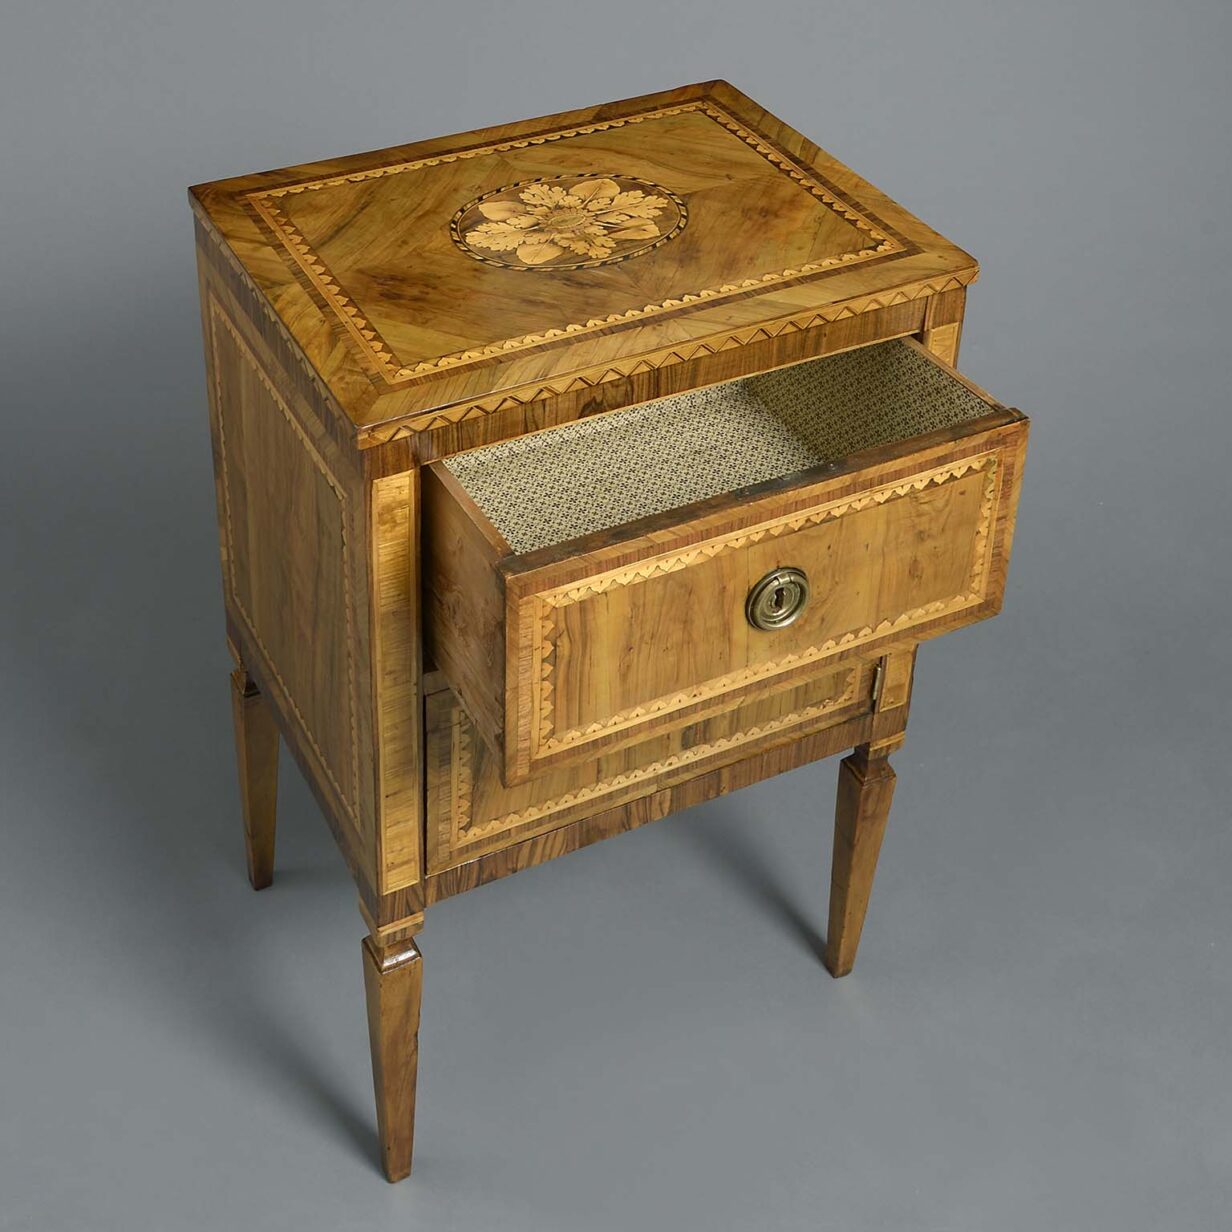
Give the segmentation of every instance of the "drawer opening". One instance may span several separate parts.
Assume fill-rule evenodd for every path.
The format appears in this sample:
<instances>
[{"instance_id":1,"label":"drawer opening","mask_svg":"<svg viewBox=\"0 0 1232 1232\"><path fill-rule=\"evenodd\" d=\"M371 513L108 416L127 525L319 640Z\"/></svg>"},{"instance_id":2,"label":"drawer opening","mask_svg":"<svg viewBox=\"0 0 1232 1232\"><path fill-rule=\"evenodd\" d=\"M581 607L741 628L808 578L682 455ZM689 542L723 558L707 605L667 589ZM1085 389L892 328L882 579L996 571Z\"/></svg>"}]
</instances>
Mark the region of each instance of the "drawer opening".
<instances>
[{"instance_id":1,"label":"drawer opening","mask_svg":"<svg viewBox=\"0 0 1232 1232\"><path fill-rule=\"evenodd\" d=\"M988 416L991 399L937 361L915 341L892 340L742 379L652 401L448 457L443 463L516 554L528 553L738 489L843 460L868 449L906 441Z\"/></svg>"},{"instance_id":2,"label":"drawer opening","mask_svg":"<svg viewBox=\"0 0 1232 1232\"><path fill-rule=\"evenodd\" d=\"M566 766L595 766L594 760L860 659L994 615L1001 604L1027 432L1026 417L997 403L911 340L885 343L601 415L432 462L423 468L425 646L496 759L506 788ZM789 579L797 597L790 620L768 620L758 598L771 579Z\"/></svg>"}]
</instances>

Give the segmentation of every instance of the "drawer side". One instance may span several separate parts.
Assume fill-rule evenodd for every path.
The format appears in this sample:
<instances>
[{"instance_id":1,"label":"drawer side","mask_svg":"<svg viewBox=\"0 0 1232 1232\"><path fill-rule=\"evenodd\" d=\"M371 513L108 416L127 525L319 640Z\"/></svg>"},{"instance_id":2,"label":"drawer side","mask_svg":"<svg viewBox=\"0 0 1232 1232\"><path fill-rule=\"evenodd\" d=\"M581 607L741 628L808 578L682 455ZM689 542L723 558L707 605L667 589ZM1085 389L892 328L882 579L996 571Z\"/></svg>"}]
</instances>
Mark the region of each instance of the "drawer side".
<instances>
[{"instance_id":1,"label":"drawer side","mask_svg":"<svg viewBox=\"0 0 1232 1232\"><path fill-rule=\"evenodd\" d=\"M424 529L423 543L425 640L429 658L457 688L484 737L499 748L503 730L504 702L504 645L505 595L498 563L509 552L507 543L483 516L454 476L440 463L422 468Z\"/></svg>"}]
</instances>

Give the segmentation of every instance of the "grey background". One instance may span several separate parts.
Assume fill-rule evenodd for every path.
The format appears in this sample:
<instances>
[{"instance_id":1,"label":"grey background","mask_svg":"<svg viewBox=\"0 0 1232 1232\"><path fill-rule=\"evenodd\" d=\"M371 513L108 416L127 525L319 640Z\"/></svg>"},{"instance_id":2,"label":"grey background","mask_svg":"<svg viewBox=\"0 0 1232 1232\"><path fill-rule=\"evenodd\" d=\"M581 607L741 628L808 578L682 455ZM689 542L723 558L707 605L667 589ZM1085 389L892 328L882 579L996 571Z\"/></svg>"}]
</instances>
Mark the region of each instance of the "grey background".
<instances>
[{"instance_id":1,"label":"grey background","mask_svg":"<svg viewBox=\"0 0 1232 1232\"><path fill-rule=\"evenodd\" d=\"M0 298L3 388L3 774L0 876L0 1229L858 1229L1220 1229L1232 1208L1232 837L1229 825L1229 419L1227 315L1231 10L1226 3L846 5L787 3L137 3L6 7L0 44ZM566 108L715 76L726 76L981 258L962 355L972 377L1033 416L1035 427L1005 615L925 647L894 812L856 974L834 983L819 966L836 761L822 763L440 906L428 915L417 1175L393 1189L377 1176L355 896L306 788L284 758L277 884L253 896L242 870L187 184Z\"/></svg>"}]
</instances>

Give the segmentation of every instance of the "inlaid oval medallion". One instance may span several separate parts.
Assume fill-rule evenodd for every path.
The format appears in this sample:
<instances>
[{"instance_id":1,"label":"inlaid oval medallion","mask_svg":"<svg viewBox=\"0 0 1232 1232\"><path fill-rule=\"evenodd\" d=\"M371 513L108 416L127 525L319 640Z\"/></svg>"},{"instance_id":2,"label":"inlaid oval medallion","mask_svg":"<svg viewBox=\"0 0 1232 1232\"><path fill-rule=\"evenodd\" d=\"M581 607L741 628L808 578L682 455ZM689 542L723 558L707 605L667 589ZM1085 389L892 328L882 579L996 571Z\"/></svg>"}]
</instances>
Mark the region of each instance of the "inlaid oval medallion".
<instances>
[{"instance_id":1,"label":"inlaid oval medallion","mask_svg":"<svg viewBox=\"0 0 1232 1232\"><path fill-rule=\"evenodd\" d=\"M466 204L454 216L449 227L454 241L470 257L490 264L522 270L573 270L614 263L640 255L677 236L687 223L687 205L678 195L652 182L625 176L601 177L574 175L524 181L492 191Z\"/></svg>"}]
</instances>

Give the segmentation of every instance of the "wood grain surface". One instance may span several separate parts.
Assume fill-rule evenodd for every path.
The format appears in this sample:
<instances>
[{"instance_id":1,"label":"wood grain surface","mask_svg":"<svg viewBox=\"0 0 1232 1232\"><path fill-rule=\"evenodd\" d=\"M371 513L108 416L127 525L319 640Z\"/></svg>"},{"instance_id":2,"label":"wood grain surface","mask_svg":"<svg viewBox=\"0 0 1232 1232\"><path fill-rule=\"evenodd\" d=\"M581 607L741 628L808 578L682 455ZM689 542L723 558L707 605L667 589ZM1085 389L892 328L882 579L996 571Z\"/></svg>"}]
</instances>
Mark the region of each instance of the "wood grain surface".
<instances>
[{"instance_id":1,"label":"wood grain surface","mask_svg":"<svg viewBox=\"0 0 1232 1232\"><path fill-rule=\"evenodd\" d=\"M275 847L279 735L274 714L254 680L241 664L231 674L233 723L244 829L247 872L253 890L265 889L272 883Z\"/></svg>"},{"instance_id":2,"label":"wood grain surface","mask_svg":"<svg viewBox=\"0 0 1232 1232\"><path fill-rule=\"evenodd\" d=\"M233 257L238 273L274 312L326 383L343 414L373 444L409 431L627 377L643 366L694 358L967 285L978 273L975 261L726 82L709 82L611 104L348 157L200 185L190 195L202 225ZM477 259L451 238L450 223L469 202L528 182L559 177L640 177L681 197L689 222L673 239L629 259L588 269L508 268Z\"/></svg>"},{"instance_id":3,"label":"wood grain surface","mask_svg":"<svg viewBox=\"0 0 1232 1232\"><path fill-rule=\"evenodd\" d=\"M409 1175L412 1164L418 1060L418 1039L423 975L421 954L412 939L399 940L386 944L370 935L363 939L364 978L381 1161L386 1178L393 1183Z\"/></svg>"},{"instance_id":4,"label":"wood grain surface","mask_svg":"<svg viewBox=\"0 0 1232 1232\"><path fill-rule=\"evenodd\" d=\"M885 756L870 754L867 744L842 761L839 773L829 913L824 962L835 978L851 973L855 960L894 792L896 777Z\"/></svg>"}]
</instances>

